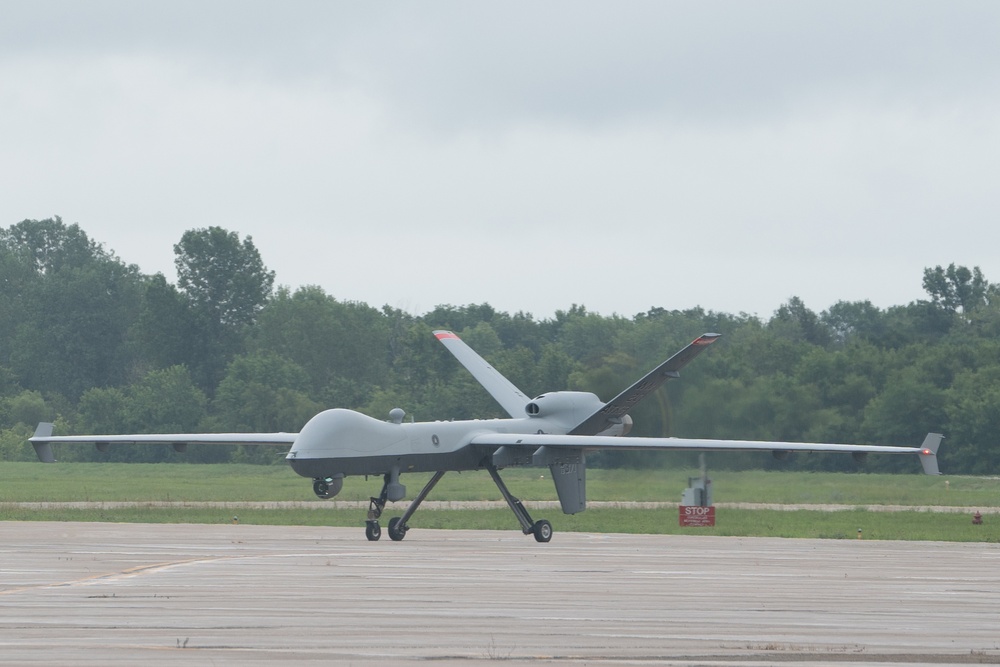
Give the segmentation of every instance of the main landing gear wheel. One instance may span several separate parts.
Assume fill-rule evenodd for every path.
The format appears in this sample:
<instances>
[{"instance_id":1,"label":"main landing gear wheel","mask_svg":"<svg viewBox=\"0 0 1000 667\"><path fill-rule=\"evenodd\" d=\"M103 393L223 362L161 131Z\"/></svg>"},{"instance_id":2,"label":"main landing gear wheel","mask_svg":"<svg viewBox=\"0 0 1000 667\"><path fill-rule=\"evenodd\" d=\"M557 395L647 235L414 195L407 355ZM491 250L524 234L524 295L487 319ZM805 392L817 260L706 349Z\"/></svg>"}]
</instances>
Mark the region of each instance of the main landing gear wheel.
<instances>
[{"instance_id":1,"label":"main landing gear wheel","mask_svg":"<svg viewBox=\"0 0 1000 667\"><path fill-rule=\"evenodd\" d=\"M538 520L532 527L531 531L533 534L536 541L542 543L546 543L550 541L552 537L553 531L551 524L546 520Z\"/></svg>"},{"instance_id":2,"label":"main landing gear wheel","mask_svg":"<svg viewBox=\"0 0 1000 667\"><path fill-rule=\"evenodd\" d=\"M400 541L404 538L408 528L404 525L401 525L401 517L394 517L389 520L388 527L388 534L393 541Z\"/></svg>"},{"instance_id":3,"label":"main landing gear wheel","mask_svg":"<svg viewBox=\"0 0 1000 667\"><path fill-rule=\"evenodd\" d=\"M381 536L381 529L379 523L376 521L366 521L366 536L369 541L378 541Z\"/></svg>"}]
</instances>

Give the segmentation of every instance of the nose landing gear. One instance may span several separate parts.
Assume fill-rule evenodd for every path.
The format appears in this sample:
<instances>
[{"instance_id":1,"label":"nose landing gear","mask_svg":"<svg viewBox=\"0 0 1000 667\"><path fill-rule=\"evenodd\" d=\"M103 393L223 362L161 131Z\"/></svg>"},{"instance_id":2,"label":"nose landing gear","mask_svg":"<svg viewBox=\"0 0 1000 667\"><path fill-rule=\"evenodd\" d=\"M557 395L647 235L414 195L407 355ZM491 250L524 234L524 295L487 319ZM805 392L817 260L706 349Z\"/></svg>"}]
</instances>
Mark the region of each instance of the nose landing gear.
<instances>
[{"instance_id":1,"label":"nose landing gear","mask_svg":"<svg viewBox=\"0 0 1000 667\"><path fill-rule=\"evenodd\" d=\"M390 472L385 474L382 488L379 497L371 497L366 523L366 536L369 541L378 541L381 536L381 529L378 521L381 516L387 501L395 501L403 499L406 493L406 487L399 482L400 470L398 466L392 468ZM390 525L390 536L392 535L391 524Z\"/></svg>"},{"instance_id":2,"label":"nose landing gear","mask_svg":"<svg viewBox=\"0 0 1000 667\"><path fill-rule=\"evenodd\" d=\"M370 497L370 503L366 523L366 536L369 541L378 541L381 536L381 528L378 521L383 511L388 498L388 491L390 483L390 474L385 474L382 489L378 497Z\"/></svg>"}]
</instances>

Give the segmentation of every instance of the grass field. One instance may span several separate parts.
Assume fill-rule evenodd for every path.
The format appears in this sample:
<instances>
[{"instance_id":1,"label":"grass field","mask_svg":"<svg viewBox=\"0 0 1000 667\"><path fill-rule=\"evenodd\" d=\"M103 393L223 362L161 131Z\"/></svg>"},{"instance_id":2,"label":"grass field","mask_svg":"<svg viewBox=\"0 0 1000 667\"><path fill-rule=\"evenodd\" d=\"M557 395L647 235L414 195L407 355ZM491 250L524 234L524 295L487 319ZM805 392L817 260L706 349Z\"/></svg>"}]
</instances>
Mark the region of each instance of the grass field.
<instances>
[{"instance_id":1,"label":"grass field","mask_svg":"<svg viewBox=\"0 0 1000 667\"><path fill-rule=\"evenodd\" d=\"M987 514L981 527L972 525L971 514L977 509L1000 507L1000 478L784 472L719 472L712 475L715 503L740 503L941 506L968 508L966 512L946 513L920 511L876 512L860 509L832 512L805 510L791 511L718 508L715 528L679 528L676 509L615 509L593 508L573 517L556 510L533 510L534 518L548 518L558 531L570 531L796 537L855 539L860 529L863 539L943 540L1000 542L1000 514ZM13 504L18 502L121 501L315 501L322 510L238 510L240 523L351 526L363 526L364 511L331 509L313 496L310 482L282 466L157 464L49 464L9 462L0 464L0 520L35 520L216 523L232 521L232 511L200 508L26 509ZM589 470L588 499L592 501L678 501L689 476L697 474L689 470ZM413 527L517 530L517 522L508 510L420 510L409 523ZM436 500L499 500L499 492L485 473L448 473L430 496ZM545 469L506 470L504 476L513 493L524 501L557 499ZM348 478L338 500L366 500L380 489L381 479ZM417 493L429 475L403 475L410 499ZM382 521L405 510L405 502L389 506Z\"/></svg>"}]
</instances>

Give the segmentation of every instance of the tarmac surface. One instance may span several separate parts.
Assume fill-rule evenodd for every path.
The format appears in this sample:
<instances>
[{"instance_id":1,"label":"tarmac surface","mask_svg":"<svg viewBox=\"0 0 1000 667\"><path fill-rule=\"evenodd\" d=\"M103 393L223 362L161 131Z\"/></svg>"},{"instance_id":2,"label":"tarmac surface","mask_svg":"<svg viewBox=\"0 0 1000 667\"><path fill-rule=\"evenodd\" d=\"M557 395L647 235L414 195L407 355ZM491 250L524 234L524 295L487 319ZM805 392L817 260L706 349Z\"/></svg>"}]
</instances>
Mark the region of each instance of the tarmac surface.
<instances>
[{"instance_id":1,"label":"tarmac surface","mask_svg":"<svg viewBox=\"0 0 1000 667\"><path fill-rule=\"evenodd\" d=\"M68 501L0 502L0 508L13 508L31 510L56 509L113 509L136 508L208 508L234 510L249 509L289 509L323 511L348 509L353 510L368 510L369 501L334 500L322 501L311 500L305 501ZM972 514L977 511L983 514L1000 514L1000 507L938 506L833 504L728 503L714 503L715 507L729 509L793 511L807 510L827 512L861 510L872 512L920 512ZM491 509L507 509L506 501L459 500L443 501L428 500L421 504L421 509L446 510ZM638 509L676 509L680 503L653 501L588 501L587 506L591 508ZM529 500L522 503L531 510L560 509L559 501L543 501Z\"/></svg>"},{"instance_id":2,"label":"tarmac surface","mask_svg":"<svg viewBox=\"0 0 1000 667\"><path fill-rule=\"evenodd\" d=\"M514 665L683 665L1000 664L1000 544L983 544L558 533L545 545L517 532L412 530L403 542L366 542L362 528L226 525L0 522L0 661L4 665L369 665L420 664L473 665L499 661Z\"/></svg>"}]
</instances>

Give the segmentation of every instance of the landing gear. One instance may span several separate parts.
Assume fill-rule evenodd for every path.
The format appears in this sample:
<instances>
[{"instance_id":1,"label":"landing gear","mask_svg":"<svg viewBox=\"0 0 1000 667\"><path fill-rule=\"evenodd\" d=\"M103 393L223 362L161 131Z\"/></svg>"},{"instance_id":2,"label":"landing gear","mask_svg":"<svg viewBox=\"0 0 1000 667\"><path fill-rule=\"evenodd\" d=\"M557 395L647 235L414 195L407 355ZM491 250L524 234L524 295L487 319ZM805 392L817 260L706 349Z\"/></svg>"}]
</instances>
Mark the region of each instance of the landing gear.
<instances>
[{"instance_id":1,"label":"landing gear","mask_svg":"<svg viewBox=\"0 0 1000 667\"><path fill-rule=\"evenodd\" d=\"M366 523L366 536L369 541L378 541L381 536L381 529L378 521L383 511L388 498L388 490L390 483L390 474L384 475L384 481L382 489L378 497L370 497L370 503Z\"/></svg>"},{"instance_id":2,"label":"landing gear","mask_svg":"<svg viewBox=\"0 0 1000 667\"><path fill-rule=\"evenodd\" d=\"M501 478L495 465L488 460L483 464L493 479L508 505L514 513L525 535L531 534L538 543L548 543L554 534L550 521L544 520L534 521L519 499L513 496ZM370 498L370 503L366 525L366 536L369 541L378 541L381 536L381 529L378 521L389 498L396 495L395 489L400 486L398 480L398 470L385 475L382 490L379 496ZM447 471L437 471L426 484L401 517L392 517L389 521L387 530L391 541L402 541L409 529L407 522Z\"/></svg>"},{"instance_id":3,"label":"landing gear","mask_svg":"<svg viewBox=\"0 0 1000 667\"><path fill-rule=\"evenodd\" d=\"M419 506L434 487L447 471L437 471L427 483L410 505L404 513L402 517L393 517L389 522L388 530L390 537L393 541L400 541L405 537L406 533L409 529L407 522L412 516Z\"/></svg>"},{"instance_id":4,"label":"landing gear","mask_svg":"<svg viewBox=\"0 0 1000 667\"><path fill-rule=\"evenodd\" d=\"M512 495L500 476L496 467L491 461L485 460L484 465L506 501L518 520L525 535L532 534L537 542L546 543L551 540L553 533L552 525L546 520L533 521L531 517L519 499Z\"/></svg>"}]
</instances>

